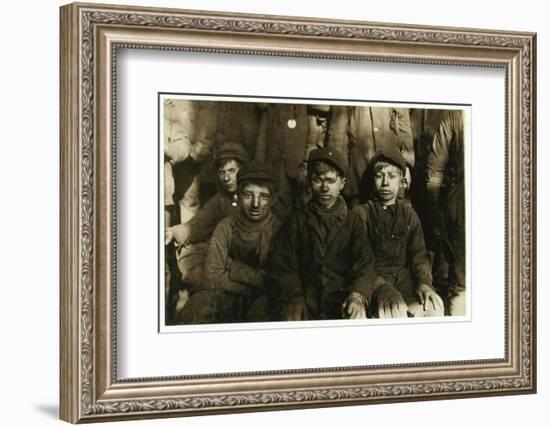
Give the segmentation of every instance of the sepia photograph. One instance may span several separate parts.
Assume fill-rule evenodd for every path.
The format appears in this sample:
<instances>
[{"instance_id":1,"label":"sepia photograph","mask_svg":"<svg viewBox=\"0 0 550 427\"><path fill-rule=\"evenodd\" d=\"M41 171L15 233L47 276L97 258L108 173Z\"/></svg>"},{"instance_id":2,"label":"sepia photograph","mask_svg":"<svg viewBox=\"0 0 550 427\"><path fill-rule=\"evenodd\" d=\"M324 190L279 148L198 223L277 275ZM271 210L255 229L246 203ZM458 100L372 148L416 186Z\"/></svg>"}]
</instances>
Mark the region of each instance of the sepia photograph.
<instances>
[{"instance_id":1,"label":"sepia photograph","mask_svg":"<svg viewBox=\"0 0 550 427\"><path fill-rule=\"evenodd\" d=\"M537 312L536 34L514 25L509 29L487 29L482 21L454 22L405 17L401 23L363 21L366 15L310 17L310 9L297 16L223 12L112 5L70 4L60 9L60 82L59 330L60 418L73 423L205 415L336 406L425 401L535 393L537 389Z\"/></svg>"},{"instance_id":2,"label":"sepia photograph","mask_svg":"<svg viewBox=\"0 0 550 427\"><path fill-rule=\"evenodd\" d=\"M468 164L470 105L422 104L350 100L257 98L159 93L159 203L161 222L159 233L159 306L162 332L173 326L281 322L342 320L347 319L373 321L426 318L427 322L466 318L471 303L468 276Z\"/></svg>"}]
</instances>

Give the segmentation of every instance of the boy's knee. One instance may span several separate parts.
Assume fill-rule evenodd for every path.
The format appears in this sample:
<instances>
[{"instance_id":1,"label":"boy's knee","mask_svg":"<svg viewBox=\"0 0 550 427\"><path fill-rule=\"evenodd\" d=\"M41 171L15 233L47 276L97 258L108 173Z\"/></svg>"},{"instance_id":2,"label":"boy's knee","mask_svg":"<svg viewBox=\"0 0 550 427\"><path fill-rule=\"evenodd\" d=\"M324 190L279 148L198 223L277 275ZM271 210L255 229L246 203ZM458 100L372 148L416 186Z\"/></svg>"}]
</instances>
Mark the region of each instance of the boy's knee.
<instances>
[{"instance_id":1,"label":"boy's knee","mask_svg":"<svg viewBox=\"0 0 550 427\"><path fill-rule=\"evenodd\" d=\"M460 291L455 295L450 298L449 305L449 314L452 316L464 316L466 313L466 291Z\"/></svg>"},{"instance_id":2,"label":"boy's knee","mask_svg":"<svg viewBox=\"0 0 550 427\"><path fill-rule=\"evenodd\" d=\"M192 285L196 289L205 289L204 268L204 264L206 255L207 245L202 243L197 244L193 244L186 247L182 247L178 250L177 257L177 265L183 281Z\"/></svg>"},{"instance_id":3,"label":"boy's knee","mask_svg":"<svg viewBox=\"0 0 550 427\"><path fill-rule=\"evenodd\" d=\"M440 317L444 316L444 311L441 309L434 308L429 301L426 305L426 309L424 309L424 306L418 302L414 302L409 304L408 305L408 312L414 317Z\"/></svg>"},{"instance_id":4,"label":"boy's knee","mask_svg":"<svg viewBox=\"0 0 550 427\"><path fill-rule=\"evenodd\" d=\"M219 292L212 290L202 290L192 295L187 302L179 314L179 324L192 324L213 323L217 321L217 307L220 297Z\"/></svg>"},{"instance_id":5,"label":"boy's knee","mask_svg":"<svg viewBox=\"0 0 550 427\"><path fill-rule=\"evenodd\" d=\"M248 311L247 316L247 321L252 322L262 322L271 320L269 314L269 305L267 297L264 295L255 299L252 303Z\"/></svg>"}]
</instances>

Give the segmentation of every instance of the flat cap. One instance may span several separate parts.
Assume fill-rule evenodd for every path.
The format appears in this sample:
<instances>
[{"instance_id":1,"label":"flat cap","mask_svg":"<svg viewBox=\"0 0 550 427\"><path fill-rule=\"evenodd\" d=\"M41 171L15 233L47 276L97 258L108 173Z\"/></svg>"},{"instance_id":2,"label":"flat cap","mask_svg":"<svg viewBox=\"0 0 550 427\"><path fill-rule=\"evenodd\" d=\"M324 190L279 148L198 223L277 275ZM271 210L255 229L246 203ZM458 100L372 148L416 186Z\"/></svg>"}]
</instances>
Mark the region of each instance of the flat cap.
<instances>
[{"instance_id":1,"label":"flat cap","mask_svg":"<svg viewBox=\"0 0 550 427\"><path fill-rule=\"evenodd\" d=\"M269 163L261 162L251 162L239 170L237 176L237 180L239 187L246 182L253 182L260 181L272 183L274 192L278 192L278 181L275 175L274 170Z\"/></svg>"},{"instance_id":2,"label":"flat cap","mask_svg":"<svg viewBox=\"0 0 550 427\"><path fill-rule=\"evenodd\" d=\"M311 151L309 155L308 162L311 166L315 161L321 161L329 164L333 166L341 172L344 177L347 176L349 164L347 159L338 151L333 149L325 148L318 148Z\"/></svg>"},{"instance_id":3,"label":"flat cap","mask_svg":"<svg viewBox=\"0 0 550 427\"><path fill-rule=\"evenodd\" d=\"M401 169L402 173L406 174L407 163L404 158L401 154L397 149L386 149L377 151L370 161L367 167L367 170L372 170L377 162L381 161L385 161L396 166Z\"/></svg>"},{"instance_id":4,"label":"flat cap","mask_svg":"<svg viewBox=\"0 0 550 427\"><path fill-rule=\"evenodd\" d=\"M248 154L242 145L238 143L234 142L228 142L220 145L215 151L214 155L214 159L216 163L223 159L236 159L242 162L243 164L248 162L249 158Z\"/></svg>"}]
</instances>

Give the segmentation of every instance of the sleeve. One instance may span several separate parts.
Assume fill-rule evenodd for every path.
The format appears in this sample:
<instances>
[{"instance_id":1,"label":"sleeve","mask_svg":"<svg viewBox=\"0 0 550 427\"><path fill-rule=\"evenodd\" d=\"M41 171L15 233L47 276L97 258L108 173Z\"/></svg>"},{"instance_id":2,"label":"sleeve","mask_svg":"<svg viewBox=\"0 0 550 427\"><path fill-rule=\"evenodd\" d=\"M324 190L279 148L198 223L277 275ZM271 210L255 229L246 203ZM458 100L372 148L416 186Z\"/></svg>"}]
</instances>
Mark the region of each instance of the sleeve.
<instances>
[{"instance_id":1,"label":"sleeve","mask_svg":"<svg viewBox=\"0 0 550 427\"><path fill-rule=\"evenodd\" d=\"M363 209L359 206L350 211L352 231L351 238L353 262L352 267L352 292L359 292L370 302L376 285L374 263L374 256L370 242L367 236L367 226L363 215L359 212Z\"/></svg>"},{"instance_id":2,"label":"sleeve","mask_svg":"<svg viewBox=\"0 0 550 427\"><path fill-rule=\"evenodd\" d=\"M427 179L426 184L427 194L433 218L433 226L437 235L446 235L440 202L441 189L443 188L445 172L449 161L449 154L454 133L452 116L450 111L446 111L441 120L433 139L432 146L427 158L426 165Z\"/></svg>"},{"instance_id":3,"label":"sleeve","mask_svg":"<svg viewBox=\"0 0 550 427\"><path fill-rule=\"evenodd\" d=\"M221 209L219 205L219 198L216 195L209 200L205 204L188 223L189 225L189 233L188 242L185 244L195 243L207 240L213 232L216 226L222 218L220 216Z\"/></svg>"},{"instance_id":4,"label":"sleeve","mask_svg":"<svg viewBox=\"0 0 550 427\"><path fill-rule=\"evenodd\" d=\"M395 131L397 132L399 144L402 156L411 167L414 167L415 163L415 155L413 137L409 109L405 108L397 108L393 110L393 115L396 119L396 127Z\"/></svg>"},{"instance_id":5,"label":"sleeve","mask_svg":"<svg viewBox=\"0 0 550 427\"><path fill-rule=\"evenodd\" d=\"M270 107L266 106L260 106L258 109L261 116L259 125L258 134L255 147L254 156L254 161L265 162L267 158L267 139L268 117Z\"/></svg>"},{"instance_id":6,"label":"sleeve","mask_svg":"<svg viewBox=\"0 0 550 427\"><path fill-rule=\"evenodd\" d=\"M407 240L407 254L409 269L413 278L415 287L421 284L425 284L431 286L432 282L431 268L431 264L426 250L424 236L421 224L418 217L411 207L409 208L411 215L409 230L409 234Z\"/></svg>"},{"instance_id":7,"label":"sleeve","mask_svg":"<svg viewBox=\"0 0 550 427\"><path fill-rule=\"evenodd\" d=\"M189 139L188 133L180 121L179 112L174 100L165 100L164 105L164 131L165 135L164 140L164 155L169 158L172 162L177 163L186 159L189 155L191 147L191 143Z\"/></svg>"},{"instance_id":8,"label":"sleeve","mask_svg":"<svg viewBox=\"0 0 550 427\"><path fill-rule=\"evenodd\" d=\"M175 187L172 164L169 162L164 161L164 206L174 206L174 199L173 199Z\"/></svg>"},{"instance_id":9,"label":"sleeve","mask_svg":"<svg viewBox=\"0 0 550 427\"><path fill-rule=\"evenodd\" d=\"M254 288L259 289L263 288L265 280L265 270L261 268L254 268L239 260L234 260L231 264L229 275L230 279L233 281L242 283Z\"/></svg>"},{"instance_id":10,"label":"sleeve","mask_svg":"<svg viewBox=\"0 0 550 427\"><path fill-rule=\"evenodd\" d=\"M229 250L231 243L231 225L230 220L223 221L218 224L210 240L204 267L205 275L210 287L217 289L221 289L241 294L249 294L248 290L245 285L235 282L230 277L230 271L228 266L229 262Z\"/></svg>"},{"instance_id":11,"label":"sleeve","mask_svg":"<svg viewBox=\"0 0 550 427\"><path fill-rule=\"evenodd\" d=\"M306 162L309 157L310 152L314 149L320 146L321 147L325 145L326 136L328 131L329 121L328 117L331 113L332 107L327 105L307 105L307 125L308 129L306 142L303 157L303 161Z\"/></svg>"},{"instance_id":12,"label":"sleeve","mask_svg":"<svg viewBox=\"0 0 550 427\"><path fill-rule=\"evenodd\" d=\"M213 150L217 128L217 103L210 101L203 101L200 106L198 116L198 125L197 138L191 149L191 157L197 162L201 163L209 157Z\"/></svg>"},{"instance_id":13,"label":"sleeve","mask_svg":"<svg viewBox=\"0 0 550 427\"><path fill-rule=\"evenodd\" d=\"M454 135L453 122L451 114L448 110L443 117L434 136L431 149L427 159L428 181L428 185L440 187L443 185L443 179L446 168L449 161L449 156L452 140Z\"/></svg>"},{"instance_id":14,"label":"sleeve","mask_svg":"<svg viewBox=\"0 0 550 427\"><path fill-rule=\"evenodd\" d=\"M332 115L329 127L329 135L327 143L327 147L339 151L345 158L349 158L349 134L348 136L349 128L349 119L350 121L349 107L341 106L336 106L332 108Z\"/></svg>"},{"instance_id":15,"label":"sleeve","mask_svg":"<svg viewBox=\"0 0 550 427\"><path fill-rule=\"evenodd\" d=\"M271 297L281 304L285 304L291 299L298 297L304 297L304 293L299 272L298 255L298 221L296 215L292 215L286 222L274 238L271 256L268 262L267 275L267 279L270 286L269 290Z\"/></svg>"}]
</instances>

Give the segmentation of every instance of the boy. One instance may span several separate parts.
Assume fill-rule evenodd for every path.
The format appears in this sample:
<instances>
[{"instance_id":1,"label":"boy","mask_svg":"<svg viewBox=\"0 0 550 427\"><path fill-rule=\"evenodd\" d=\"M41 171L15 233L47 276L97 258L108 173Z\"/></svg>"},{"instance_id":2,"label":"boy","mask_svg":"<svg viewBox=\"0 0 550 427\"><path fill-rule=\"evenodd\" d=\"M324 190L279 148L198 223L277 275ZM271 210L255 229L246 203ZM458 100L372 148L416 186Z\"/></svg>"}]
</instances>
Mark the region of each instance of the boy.
<instances>
[{"instance_id":1,"label":"boy","mask_svg":"<svg viewBox=\"0 0 550 427\"><path fill-rule=\"evenodd\" d=\"M394 149L400 151L409 165L414 168L415 160L415 154L409 113L409 109L403 108L371 107L357 106L332 106L332 118L330 122L327 146L342 153L350 159L350 164L347 184L343 195L350 207L354 207L364 200L361 180L369 162L377 151L383 149ZM406 174L407 182L410 183L410 175Z\"/></svg>"},{"instance_id":2,"label":"boy","mask_svg":"<svg viewBox=\"0 0 550 427\"><path fill-rule=\"evenodd\" d=\"M217 225L223 218L234 215L237 210L237 173L248 160L248 156L242 145L235 143L225 143L218 148L214 157L220 191L209 200L202 207L189 221L166 228L165 233L165 245L169 245L173 240L178 246L176 253L177 267L184 283L194 292L204 288L204 262L208 246L207 242ZM170 304L175 303L173 308L172 319L177 323L181 311L189 298L189 291L187 287L182 289L172 289L169 296Z\"/></svg>"},{"instance_id":3,"label":"boy","mask_svg":"<svg viewBox=\"0 0 550 427\"><path fill-rule=\"evenodd\" d=\"M272 257L268 271L271 303L278 311L278 318L286 320L366 318L365 306L374 277L374 260L361 217L349 211L341 193L345 185L348 168L346 159L338 152L323 148L311 150L308 160L308 177L312 192L312 198L304 208L293 213L285 224L274 244Z\"/></svg>"},{"instance_id":4,"label":"boy","mask_svg":"<svg viewBox=\"0 0 550 427\"><path fill-rule=\"evenodd\" d=\"M406 172L406 162L397 150L388 149L375 153L367 168L367 177L373 184L373 199L365 204L358 206L354 209L366 224L366 232L373 249L375 258L376 283L369 305L369 313L380 318L443 316L443 302L431 286L431 266L425 246L423 233L418 216L409 204L397 198Z\"/></svg>"},{"instance_id":5,"label":"boy","mask_svg":"<svg viewBox=\"0 0 550 427\"><path fill-rule=\"evenodd\" d=\"M227 143L219 147L215 155L215 165L217 172L220 191L207 202L203 206L192 219L185 223L167 228L165 232L165 245L174 240L181 245L187 245L200 242L207 240L220 220L232 214L236 209L237 174L239 170L248 160L248 156L242 145L235 143Z\"/></svg>"},{"instance_id":6,"label":"boy","mask_svg":"<svg viewBox=\"0 0 550 427\"><path fill-rule=\"evenodd\" d=\"M267 163L255 163L238 171L238 210L236 215L223 219L216 227L210 239L205 264L205 277L208 288L193 295L181 314L182 323L230 323L246 321L258 321L267 320L265 302L262 298L265 275L265 267L273 235L276 233L281 223L272 213L271 209L277 197L277 180L271 168Z\"/></svg>"}]
</instances>

